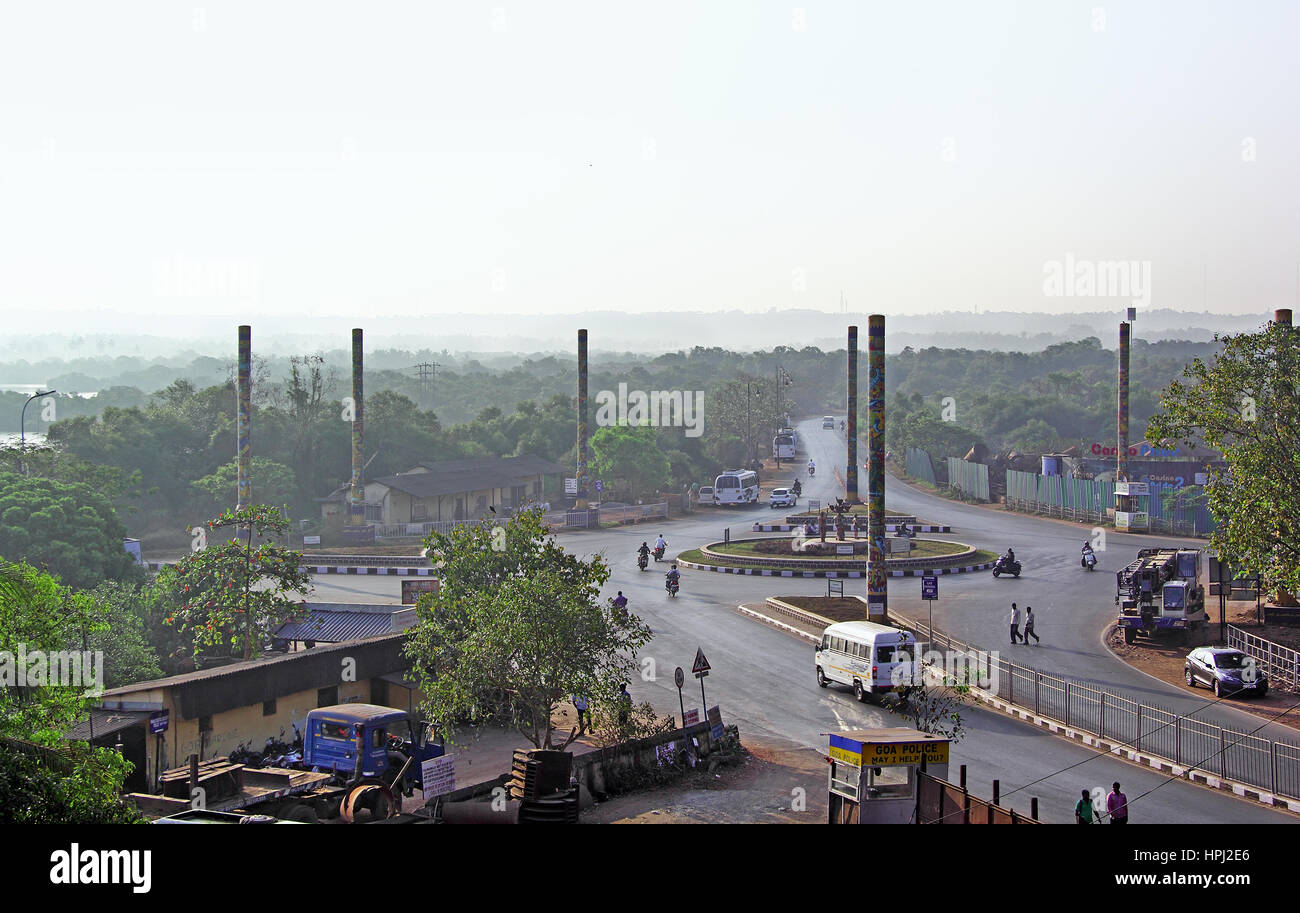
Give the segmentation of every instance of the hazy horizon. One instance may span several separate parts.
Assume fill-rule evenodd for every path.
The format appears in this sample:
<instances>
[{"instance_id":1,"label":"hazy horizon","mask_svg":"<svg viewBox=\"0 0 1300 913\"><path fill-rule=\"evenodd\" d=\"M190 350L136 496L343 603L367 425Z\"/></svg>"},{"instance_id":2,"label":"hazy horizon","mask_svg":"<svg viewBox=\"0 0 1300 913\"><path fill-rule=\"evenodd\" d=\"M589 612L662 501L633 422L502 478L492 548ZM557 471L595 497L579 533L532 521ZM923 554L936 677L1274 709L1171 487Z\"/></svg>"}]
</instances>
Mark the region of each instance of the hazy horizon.
<instances>
[{"instance_id":1,"label":"hazy horizon","mask_svg":"<svg viewBox=\"0 0 1300 913\"><path fill-rule=\"evenodd\" d=\"M788 309L902 315L987 309L1053 312L1169 306L1228 315L1296 306L1300 285L1300 208L1294 206L1300 133L1292 100L1300 66L1289 37L1300 31L1300 8L1283 3L1086 6L1003 2L927 7L759 3L503 6L496 1L445 6L401 3L362 13L336 3L202 6L10 5L0 21L0 271L0 309L56 333L214 320L225 326L305 317L346 328L372 315L407 316L675 312Z\"/></svg>"}]
</instances>

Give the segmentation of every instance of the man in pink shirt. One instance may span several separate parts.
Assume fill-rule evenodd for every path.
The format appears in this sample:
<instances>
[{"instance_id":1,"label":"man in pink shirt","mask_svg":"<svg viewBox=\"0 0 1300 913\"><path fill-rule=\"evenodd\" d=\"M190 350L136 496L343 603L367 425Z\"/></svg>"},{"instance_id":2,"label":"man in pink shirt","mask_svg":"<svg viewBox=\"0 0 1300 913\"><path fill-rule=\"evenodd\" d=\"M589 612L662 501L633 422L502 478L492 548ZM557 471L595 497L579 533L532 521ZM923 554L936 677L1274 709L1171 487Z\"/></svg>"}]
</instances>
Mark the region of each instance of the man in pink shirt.
<instances>
[{"instance_id":1,"label":"man in pink shirt","mask_svg":"<svg viewBox=\"0 0 1300 913\"><path fill-rule=\"evenodd\" d=\"M1113 792L1107 796L1107 812L1111 824L1128 824L1127 798L1120 790L1120 782L1113 782Z\"/></svg>"}]
</instances>

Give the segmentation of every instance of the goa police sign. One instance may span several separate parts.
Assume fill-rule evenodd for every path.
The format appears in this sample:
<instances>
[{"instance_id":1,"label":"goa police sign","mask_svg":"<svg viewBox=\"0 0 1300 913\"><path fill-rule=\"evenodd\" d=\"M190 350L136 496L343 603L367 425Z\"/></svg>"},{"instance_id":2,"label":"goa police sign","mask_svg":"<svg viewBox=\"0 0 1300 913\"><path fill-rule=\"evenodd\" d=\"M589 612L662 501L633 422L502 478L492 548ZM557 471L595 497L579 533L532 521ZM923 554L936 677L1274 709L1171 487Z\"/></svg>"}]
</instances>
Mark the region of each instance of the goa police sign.
<instances>
[{"instance_id":1,"label":"goa police sign","mask_svg":"<svg viewBox=\"0 0 1300 913\"><path fill-rule=\"evenodd\" d=\"M949 760L949 743L945 740L907 742L903 741L874 742L870 741L859 741L847 736L830 733L828 753L834 760L858 766L878 766L921 765L923 756L926 764L947 764Z\"/></svg>"}]
</instances>

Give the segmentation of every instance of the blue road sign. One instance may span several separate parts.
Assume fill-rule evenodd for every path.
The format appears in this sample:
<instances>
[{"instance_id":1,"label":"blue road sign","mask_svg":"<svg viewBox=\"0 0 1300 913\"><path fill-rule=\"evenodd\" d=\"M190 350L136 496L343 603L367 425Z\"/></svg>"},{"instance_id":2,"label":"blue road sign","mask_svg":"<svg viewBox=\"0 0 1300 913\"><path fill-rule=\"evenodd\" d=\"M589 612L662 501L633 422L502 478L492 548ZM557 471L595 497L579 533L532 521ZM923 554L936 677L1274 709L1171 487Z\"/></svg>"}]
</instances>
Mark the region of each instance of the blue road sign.
<instances>
[{"instance_id":1,"label":"blue road sign","mask_svg":"<svg viewBox=\"0 0 1300 913\"><path fill-rule=\"evenodd\" d=\"M929 600L938 598L938 578L935 576L922 576L922 598Z\"/></svg>"}]
</instances>

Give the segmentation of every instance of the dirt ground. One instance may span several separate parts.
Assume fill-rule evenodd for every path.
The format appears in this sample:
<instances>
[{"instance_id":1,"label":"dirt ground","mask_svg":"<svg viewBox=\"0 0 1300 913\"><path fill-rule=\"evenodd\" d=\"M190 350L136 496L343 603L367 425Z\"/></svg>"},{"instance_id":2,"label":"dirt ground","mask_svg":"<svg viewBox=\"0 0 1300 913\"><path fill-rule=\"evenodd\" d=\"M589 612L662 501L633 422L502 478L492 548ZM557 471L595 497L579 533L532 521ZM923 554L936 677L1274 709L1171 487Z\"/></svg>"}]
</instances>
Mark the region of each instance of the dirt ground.
<instances>
[{"instance_id":1,"label":"dirt ground","mask_svg":"<svg viewBox=\"0 0 1300 913\"><path fill-rule=\"evenodd\" d=\"M626 794L588 808L582 814L581 823L652 823L675 824L702 823L775 823L822 824L827 820L827 765L821 753L780 741L758 741L751 739L745 742L746 753L743 762L720 768L712 775L703 767L688 774L675 784L651 791Z\"/></svg>"},{"instance_id":2,"label":"dirt ground","mask_svg":"<svg viewBox=\"0 0 1300 913\"><path fill-rule=\"evenodd\" d=\"M1113 629L1107 634L1106 645L1118 656L1132 666L1155 677L1187 689L1184 676L1184 662L1188 653L1200 644L1194 643L1180 644L1172 640L1148 640L1140 637L1133 645L1125 644L1121 631ZM1264 717L1271 717L1296 704L1297 695L1289 692L1271 690L1264 698L1249 696L1229 699L1233 707ZM1278 630L1278 626L1262 626L1255 624L1255 601L1229 601L1227 615L1228 623L1261 636L1279 639L1265 632ZM1220 645L1216 596L1206 645ZM1300 720L1289 713L1276 721L1300 731ZM1282 633L1295 641L1297 634L1294 628L1281 628ZM1202 686L1195 689L1208 700L1213 700L1213 694Z\"/></svg>"}]
</instances>

